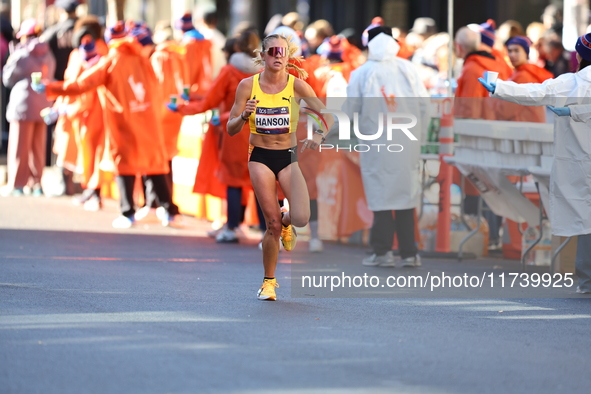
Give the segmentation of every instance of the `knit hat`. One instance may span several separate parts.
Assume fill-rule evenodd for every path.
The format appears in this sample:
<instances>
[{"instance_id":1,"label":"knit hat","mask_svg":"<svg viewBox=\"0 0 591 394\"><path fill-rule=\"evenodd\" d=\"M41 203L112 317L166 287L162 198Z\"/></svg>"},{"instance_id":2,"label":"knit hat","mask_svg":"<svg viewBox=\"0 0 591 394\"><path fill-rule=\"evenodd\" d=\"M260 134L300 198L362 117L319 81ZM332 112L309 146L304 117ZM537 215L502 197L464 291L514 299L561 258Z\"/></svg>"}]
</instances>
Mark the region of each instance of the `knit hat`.
<instances>
[{"instance_id":1,"label":"knit hat","mask_svg":"<svg viewBox=\"0 0 591 394\"><path fill-rule=\"evenodd\" d=\"M125 27L128 32L131 32L134 28L139 27L148 28L148 26L146 22L142 21L138 21L131 19L127 19L129 20L125 21Z\"/></svg>"},{"instance_id":2,"label":"knit hat","mask_svg":"<svg viewBox=\"0 0 591 394\"><path fill-rule=\"evenodd\" d=\"M92 36L88 35L85 35L81 40L81 44L79 48L79 51L85 61L86 61L97 55L97 52L94 40L93 40Z\"/></svg>"},{"instance_id":3,"label":"knit hat","mask_svg":"<svg viewBox=\"0 0 591 394\"><path fill-rule=\"evenodd\" d=\"M176 21L176 28L185 32L195 29L192 21L192 17L191 13L187 12L181 18Z\"/></svg>"},{"instance_id":4,"label":"knit hat","mask_svg":"<svg viewBox=\"0 0 591 394\"><path fill-rule=\"evenodd\" d=\"M141 45L145 46L154 44L154 43L151 36L151 32L148 27L140 26L136 26L130 31L129 36L131 37L135 37Z\"/></svg>"},{"instance_id":5,"label":"knit hat","mask_svg":"<svg viewBox=\"0 0 591 394\"><path fill-rule=\"evenodd\" d=\"M374 17L372 20L371 24L366 28L362 34L361 41L362 39L362 46L367 47L369 41L368 36L368 31L372 29L377 27L384 26L384 22L383 18L379 17Z\"/></svg>"},{"instance_id":6,"label":"knit hat","mask_svg":"<svg viewBox=\"0 0 591 394\"><path fill-rule=\"evenodd\" d=\"M511 38L506 42L506 46L513 45L520 45L525 51L528 56L529 56L530 47L531 43L530 39L524 36L516 36Z\"/></svg>"},{"instance_id":7,"label":"knit hat","mask_svg":"<svg viewBox=\"0 0 591 394\"><path fill-rule=\"evenodd\" d=\"M495 39L495 35L496 25L495 20L489 19L485 23L478 25L479 27L478 31L480 32L481 36L481 42L489 47L493 47Z\"/></svg>"},{"instance_id":8,"label":"knit hat","mask_svg":"<svg viewBox=\"0 0 591 394\"><path fill-rule=\"evenodd\" d=\"M585 60L591 62L591 33L588 33L578 38L575 47L577 53Z\"/></svg>"},{"instance_id":9,"label":"knit hat","mask_svg":"<svg viewBox=\"0 0 591 394\"><path fill-rule=\"evenodd\" d=\"M327 45L324 45L322 49L321 56L325 58L330 61L337 61L342 62L343 48L342 42L342 38L335 35L328 40Z\"/></svg>"},{"instance_id":10,"label":"knit hat","mask_svg":"<svg viewBox=\"0 0 591 394\"><path fill-rule=\"evenodd\" d=\"M108 43L109 41L113 39L117 39L125 37L127 34L127 30L126 30L124 21L118 21L115 25L111 27L106 29L104 37L106 42Z\"/></svg>"}]
</instances>

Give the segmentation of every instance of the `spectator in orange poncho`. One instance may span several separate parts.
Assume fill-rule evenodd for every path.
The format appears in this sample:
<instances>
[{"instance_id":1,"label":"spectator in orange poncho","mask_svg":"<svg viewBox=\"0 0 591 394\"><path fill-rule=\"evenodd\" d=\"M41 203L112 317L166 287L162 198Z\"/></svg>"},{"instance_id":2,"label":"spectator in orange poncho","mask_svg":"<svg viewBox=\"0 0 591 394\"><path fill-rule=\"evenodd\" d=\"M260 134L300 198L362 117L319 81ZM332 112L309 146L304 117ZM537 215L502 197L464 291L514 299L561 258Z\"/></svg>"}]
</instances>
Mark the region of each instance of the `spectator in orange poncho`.
<instances>
[{"instance_id":1,"label":"spectator in orange poncho","mask_svg":"<svg viewBox=\"0 0 591 394\"><path fill-rule=\"evenodd\" d=\"M490 32L481 33L476 29L464 26L457 31L455 39L456 52L459 57L465 59L461 75L458 79L454 103L454 116L458 118L479 119L493 120L497 118L488 91L476 80L483 75L484 71L490 71L499 72L499 79L508 79L510 75L503 66L492 54L490 50L486 50L486 45L481 45L481 36L487 37L488 43L492 44L492 39L489 35ZM471 183L466 182L465 187L466 199L464 203L466 213L476 213L478 191ZM454 167L454 183L460 186L460 172Z\"/></svg>"},{"instance_id":2,"label":"spectator in orange poncho","mask_svg":"<svg viewBox=\"0 0 591 394\"><path fill-rule=\"evenodd\" d=\"M492 54L490 50L486 50L486 45L481 45L481 33L468 27L463 27L458 30L455 37L456 52L459 57L464 59L464 63L461 75L458 79L458 84L455 95L456 97L454 108L455 117L461 118L478 119L486 119L491 120L496 119L494 110L490 104L489 93L476 79L483 76L484 71L493 71L499 73L499 79L507 80L510 76L512 72L503 66L504 63L499 62Z\"/></svg>"},{"instance_id":3,"label":"spectator in orange poncho","mask_svg":"<svg viewBox=\"0 0 591 394\"><path fill-rule=\"evenodd\" d=\"M178 96L183 92L185 71L185 65L184 61L185 49L173 40L172 30L168 28L168 33L164 33L163 42L159 43L150 57L150 61L156 77L160 91L161 104L156 106L154 110L162 112L160 118L166 156L170 169L166 177L168 189L171 196L173 195L173 184L172 161L178 152L177 145L182 122L182 115L166 110L165 105L169 101L171 96ZM135 219L139 221L148 217L154 208L159 206L153 183L149 177L144 177L145 193L145 205L135 213ZM157 216L162 217L162 208L159 207ZM178 206L174 210L178 210Z\"/></svg>"},{"instance_id":4,"label":"spectator in orange poncho","mask_svg":"<svg viewBox=\"0 0 591 394\"><path fill-rule=\"evenodd\" d=\"M162 102L154 73L148 58L151 48L147 45L152 42L149 32L144 28L134 28L129 37L113 40L110 44L110 52L93 67L85 72L74 81L58 82L32 87L39 92L46 91L50 98L62 95L79 95L104 85L107 99L105 108L109 145L117 172L117 182L121 195L121 216L113 221L113 228L128 228L133 226L135 209L133 199L133 192L136 174L149 174L153 180L159 200L166 211L162 224L172 226L179 225L179 215L172 204L172 200L166 184L165 174L169 171L159 117L161 112L156 109Z\"/></svg>"},{"instance_id":5,"label":"spectator in orange poncho","mask_svg":"<svg viewBox=\"0 0 591 394\"><path fill-rule=\"evenodd\" d=\"M53 151L57 156L56 165L60 170L64 184L63 195L73 195L75 191L73 180L73 175L77 170L80 164L77 160L81 153L80 126L81 128L79 105L76 98L60 97L53 106L54 110L62 113L55 125ZM101 27L97 17L90 15L77 20L74 26L72 37L72 45L75 49L70 53L66 69L64 73L64 79L75 79L84 71L83 60L78 52L83 36L90 36L94 41L95 51L102 56L107 54L108 50L106 43L102 40ZM73 200L76 205L83 204L95 194L88 191ZM97 207L96 200L87 206L93 210ZM65 108L70 108L66 112Z\"/></svg>"},{"instance_id":6,"label":"spectator in orange poncho","mask_svg":"<svg viewBox=\"0 0 591 394\"><path fill-rule=\"evenodd\" d=\"M197 93L203 96L207 93L211 84L212 78L211 42L204 37L194 26L192 21L192 17L190 13L185 13L177 22L177 28L183 31L182 45L185 49L185 62L186 66L185 73L185 83L191 86L191 93Z\"/></svg>"},{"instance_id":7,"label":"spectator in orange poncho","mask_svg":"<svg viewBox=\"0 0 591 394\"><path fill-rule=\"evenodd\" d=\"M103 112L99 95L105 92L100 88L70 99L68 114L72 119L72 124L78 126L73 131L72 137L76 139L78 154L76 164L82 171L81 185L85 190L81 196L73 200L77 204L83 204L85 210L95 211L101 209L100 190L103 182L102 178L103 174L99 167L104 154L106 134L103 119ZM85 35L81 40L81 45L71 53L70 60L66 72L67 80L70 80L70 73L72 69L76 69L76 75L72 74L71 80L78 78L83 72L97 64L101 57L107 54L102 48L100 53L91 35Z\"/></svg>"},{"instance_id":8,"label":"spectator in orange poncho","mask_svg":"<svg viewBox=\"0 0 591 394\"><path fill-rule=\"evenodd\" d=\"M217 177L218 170L220 166L220 150L222 134L222 126L212 118L209 123L208 128L208 132L204 133L201 147L201 151L193 189L193 193L205 195L210 195L222 199L226 198L227 190L226 185L222 184ZM236 38L229 38L226 42L224 49L224 53L227 61L236 52ZM214 238L223 230L224 227L208 231L207 236ZM198 101L200 96L194 95L191 100Z\"/></svg>"},{"instance_id":9,"label":"spectator in orange poncho","mask_svg":"<svg viewBox=\"0 0 591 394\"><path fill-rule=\"evenodd\" d=\"M246 194L252 187L248 170L249 125L245 122L242 132L231 138L226 132L226 126L232 106L235 100L236 90L241 81L259 72L261 68L252 61L255 55L254 51L260 44L260 39L254 31L248 29L236 39L235 46L236 52L230 56L228 64L223 67L203 100L191 101L186 104L182 103L176 107L179 113L183 115L191 115L204 112L219 107L219 119L213 119L215 129L221 132L221 140L219 154L220 165L215 175L221 183L227 186L227 223L224 229L216 235L216 243L231 243L238 242L236 231L242 219L246 205L243 201Z\"/></svg>"},{"instance_id":10,"label":"spectator in orange poncho","mask_svg":"<svg viewBox=\"0 0 591 394\"><path fill-rule=\"evenodd\" d=\"M498 66L494 71L499 72L499 78L506 81L512 73L512 69L506 60L504 53L494 48L494 46L496 35L495 28L496 30L496 25L495 20L489 19L484 23L479 25L473 24L468 25L468 27L479 33L481 37L481 42L479 48L480 51L488 52L494 57L498 64Z\"/></svg>"}]
</instances>

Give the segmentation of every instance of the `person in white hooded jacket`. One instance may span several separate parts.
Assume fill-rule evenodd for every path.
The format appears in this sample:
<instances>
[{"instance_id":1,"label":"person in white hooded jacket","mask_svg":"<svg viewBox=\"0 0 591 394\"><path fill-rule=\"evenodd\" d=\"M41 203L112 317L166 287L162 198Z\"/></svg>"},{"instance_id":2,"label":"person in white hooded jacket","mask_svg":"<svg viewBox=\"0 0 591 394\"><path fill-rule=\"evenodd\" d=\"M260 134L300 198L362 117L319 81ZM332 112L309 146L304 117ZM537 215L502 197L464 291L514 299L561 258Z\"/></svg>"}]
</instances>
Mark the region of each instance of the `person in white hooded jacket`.
<instances>
[{"instance_id":1,"label":"person in white hooded jacket","mask_svg":"<svg viewBox=\"0 0 591 394\"><path fill-rule=\"evenodd\" d=\"M413 63L396 56L400 47L392 36L391 28L380 26L368 31L369 60L353 72L347 90L348 97L344 110L352 120L358 112L359 132L372 141L358 141L372 148L360 147L360 161L361 173L368 206L375 214L369 240L374 254L362 261L364 266L396 266L392 249L394 236L396 232L403 266L414 267L421 265L415 240L415 222L414 209L418 205L420 194L419 170L420 142L428 124L429 96ZM383 131L379 137L372 136L380 129L379 113L385 114L395 112L401 117L382 117L389 122L410 125L408 115L414 116L417 124L403 131L400 127L389 133L387 124L383 125Z\"/></svg>"},{"instance_id":2,"label":"person in white hooded jacket","mask_svg":"<svg viewBox=\"0 0 591 394\"><path fill-rule=\"evenodd\" d=\"M577 72L564 74L541 83L519 84L508 81L499 81L495 84L488 84L482 78L478 79L495 97L522 105L535 106L547 105L558 115L554 121L554 158L550 179L550 195L548 211L553 235L569 237L578 236L576 259L576 274L579 279L577 293L591 293L591 132L588 121L591 113L591 66L591 33L578 38L576 48L579 65Z\"/></svg>"},{"instance_id":3,"label":"person in white hooded jacket","mask_svg":"<svg viewBox=\"0 0 591 394\"><path fill-rule=\"evenodd\" d=\"M2 73L2 80L5 87L12 88L7 108L6 117L10 124L10 129L7 156L7 167L8 177L7 184L0 190L0 194L4 196L10 195L17 196L22 195L25 186L31 186L33 196L42 196L41 179L46 158L46 148L47 128L39 112L51 104L45 97L35 94L31 87L31 76L33 72L41 73L44 78L52 78L55 72L56 62L54 57L50 52L48 44L37 38L42 29L35 19L28 19L22 22L20 30L16 36L20 41L8 59Z\"/></svg>"}]
</instances>

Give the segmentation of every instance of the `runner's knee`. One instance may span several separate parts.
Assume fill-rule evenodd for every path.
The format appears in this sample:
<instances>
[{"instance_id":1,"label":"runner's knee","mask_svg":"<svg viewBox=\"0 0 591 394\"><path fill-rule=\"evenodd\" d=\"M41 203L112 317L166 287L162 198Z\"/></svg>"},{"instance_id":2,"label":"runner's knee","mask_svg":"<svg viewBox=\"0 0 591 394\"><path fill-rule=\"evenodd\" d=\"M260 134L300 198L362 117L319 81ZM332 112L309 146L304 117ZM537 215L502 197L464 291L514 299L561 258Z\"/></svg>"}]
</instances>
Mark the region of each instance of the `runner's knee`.
<instances>
[{"instance_id":1,"label":"runner's knee","mask_svg":"<svg viewBox=\"0 0 591 394\"><path fill-rule=\"evenodd\" d=\"M278 239L281 233L281 230L282 226L280 217L276 217L266 221L267 227L267 232L273 236L274 237Z\"/></svg>"},{"instance_id":2,"label":"runner's knee","mask_svg":"<svg viewBox=\"0 0 591 394\"><path fill-rule=\"evenodd\" d=\"M309 210L306 212L300 212L298 213L290 212L291 218L291 224L295 226L296 227L304 227L308 223L310 218L310 214Z\"/></svg>"}]
</instances>

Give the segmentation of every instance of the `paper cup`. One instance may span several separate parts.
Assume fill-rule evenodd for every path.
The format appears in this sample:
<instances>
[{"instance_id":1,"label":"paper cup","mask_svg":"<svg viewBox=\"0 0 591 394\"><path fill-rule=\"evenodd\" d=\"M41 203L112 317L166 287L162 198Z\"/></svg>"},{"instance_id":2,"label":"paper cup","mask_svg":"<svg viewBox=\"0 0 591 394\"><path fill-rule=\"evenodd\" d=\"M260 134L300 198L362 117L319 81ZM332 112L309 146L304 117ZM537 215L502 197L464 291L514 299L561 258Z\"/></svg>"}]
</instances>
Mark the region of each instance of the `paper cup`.
<instances>
[{"instance_id":1,"label":"paper cup","mask_svg":"<svg viewBox=\"0 0 591 394\"><path fill-rule=\"evenodd\" d=\"M40 84L41 82L42 77L42 73L40 72L35 72L31 74L31 79L33 84Z\"/></svg>"},{"instance_id":2,"label":"paper cup","mask_svg":"<svg viewBox=\"0 0 591 394\"><path fill-rule=\"evenodd\" d=\"M487 83L496 83L496 82L498 78L498 72L486 71L485 74L485 79Z\"/></svg>"},{"instance_id":3,"label":"paper cup","mask_svg":"<svg viewBox=\"0 0 591 394\"><path fill-rule=\"evenodd\" d=\"M170 97L170 101L172 104L176 104L177 102L177 96L175 95L171 95Z\"/></svg>"}]
</instances>

